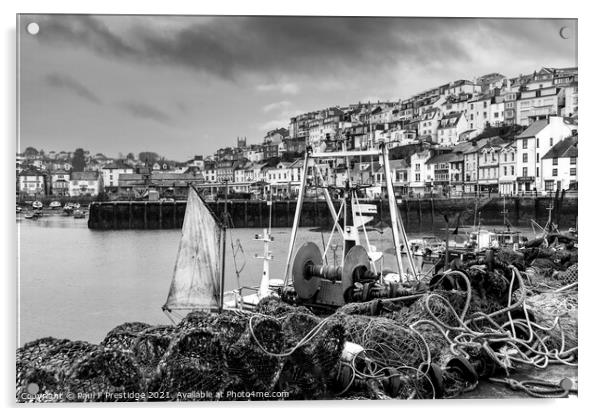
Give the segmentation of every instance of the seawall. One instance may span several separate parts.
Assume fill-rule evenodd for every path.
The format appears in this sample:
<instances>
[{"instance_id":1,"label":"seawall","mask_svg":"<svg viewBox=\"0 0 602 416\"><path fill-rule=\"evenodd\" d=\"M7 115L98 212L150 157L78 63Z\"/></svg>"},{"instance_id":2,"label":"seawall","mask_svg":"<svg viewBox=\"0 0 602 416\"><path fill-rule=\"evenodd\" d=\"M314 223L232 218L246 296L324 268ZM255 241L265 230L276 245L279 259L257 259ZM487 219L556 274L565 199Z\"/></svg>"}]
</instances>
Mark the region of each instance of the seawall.
<instances>
[{"instance_id":1,"label":"seawall","mask_svg":"<svg viewBox=\"0 0 602 416\"><path fill-rule=\"evenodd\" d=\"M181 228L186 207L186 201L167 202L143 201L124 201L120 202L92 202L89 208L88 228L98 230L143 229L166 229ZM503 217L504 203L508 219L514 226L528 226L532 219L543 225L547 222L549 206L555 207L551 218L563 228L575 226L578 213L578 199L546 197L530 198L509 197L481 198L479 205L480 219L484 225L503 225ZM460 226L471 226L474 220L475 199L469 198L437 199L403 199L398 205L404 223L408 231L445 227L445 214L451 227L455 227L459 219ZM261 228L269 226L270 208L265 201L248 201L234 200L227 202L232 225L237 228ZM332 220L325 200L316 199L304 200L300 223L301 227L332 227ZM291 227L295 216L296 201L272 201L272 227ZM375 224L382 219L388 223L389 211L387 200L370 202L378 206L378 214L371 224ZM210 209L220 217L225 207L225 201L207 202ZM334 201L337 210L341 201Z\"/></svg>"}]
</instances>

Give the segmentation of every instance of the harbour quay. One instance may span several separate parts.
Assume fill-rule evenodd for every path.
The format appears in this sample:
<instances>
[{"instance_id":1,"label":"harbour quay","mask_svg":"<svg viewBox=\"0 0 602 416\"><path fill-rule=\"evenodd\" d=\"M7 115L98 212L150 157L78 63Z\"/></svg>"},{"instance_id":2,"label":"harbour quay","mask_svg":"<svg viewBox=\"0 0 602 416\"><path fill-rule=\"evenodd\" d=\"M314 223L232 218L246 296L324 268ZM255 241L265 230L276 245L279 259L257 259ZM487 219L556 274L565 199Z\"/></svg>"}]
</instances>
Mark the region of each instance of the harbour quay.
<instances>
[{"instance_id":1,"label":"harbour quay","mask_svg":"<svg viewBox=\"0 0 602 416\"><path fill-rule=\"evenodd\" d=\"M578 198L546 197L485 197L477 198L410 198L397 200L400 212L409 230L430 227L446 227L446 220L452 228L473 225L476 206L478 220L491 225L503 225L503 211L507 211L506 217L514 224L528 226L532 221L545 222L552 208L554 222L564 227L572 227L577 223L578 205ZM89 207L88 228L96 230L149 229L176 229L182 227L187 201L112 201L110 202L92 202ZM237 228L263 228L268 226L270 219L270 208L268 201L244 200L231 200L227 201L207 201L208 206L219 218L227 210L230 220L229 226ZM300 221L301 227L328 227L333 225L326 200L313 198L304 200ZM297 200L271 201L272 218L271 223L273 227L292 227ZM388 199L365 201L378 207L374 225L389 217ZM340 205L340 200L333 200L336 210Z\"/></svg>"}]
</instances>

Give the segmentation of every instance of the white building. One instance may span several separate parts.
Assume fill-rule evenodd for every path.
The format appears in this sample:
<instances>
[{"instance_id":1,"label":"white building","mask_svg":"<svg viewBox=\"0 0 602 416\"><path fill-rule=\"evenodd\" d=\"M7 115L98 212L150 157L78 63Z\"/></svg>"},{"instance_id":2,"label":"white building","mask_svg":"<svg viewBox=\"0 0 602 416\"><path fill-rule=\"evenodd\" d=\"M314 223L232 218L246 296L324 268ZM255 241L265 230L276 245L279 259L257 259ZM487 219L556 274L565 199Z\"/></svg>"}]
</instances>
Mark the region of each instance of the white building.
<instances>
[{"instance_id":1,"label":"white building","mask_svg":"<svg viewBox=\"0 0 602 416\"><path fill-rule=\"evenodd\" d=\"M129 174L134 173L134 169L131 167L122 163L113 163L104 166L101 170L103 181L104 186L108 188L117 188L119 183L119 174Z\"/></svg>"},{"instance_id":2,"label":"white building","mask_svg":"<svg viewBox=\"0 0 602 416\"><path fill-rule=\"evenodd\" d=\"M549 193L569 189L570 184L576 184L578 175L577 165L578 155L578 150L577 146L578 140L578 136L572 136L562 140L552 147L542 158L542 176L544 184L544 190Z\"/></svg>"},{"instance_id":3,"label":"white building","mask_svg":"<svg viewBox=\"0 0 602 416\"><path fill-rule=\"evenodd\" d=\"M455 145L459 140L460 134L468 129L468 124L464 113L449 113L441 118L435 138L436 143L443 145Z\"/></svg>"},{"instance_id":4,"label":"white building","mask_svg":"<svg viewBox=\"0 0 602 416\"><path fill-rule=\"evenodd\" d=\"M45 177L41 172L31 169L21 171L18 177L19 192L31 195L41 195L45 194Z\"/></svg>"},{"instance_id":5,"label":"white building","mask_svg":"<svg viewBox=\"0 0 602 416\"><path fill-rule=\"evenodd\" d=\"M536 190L540 191L544 189L544 184L541 169L541 158L548 153L551 148L564 139L573 135L576 133L577 127L562 117L551 117L547 120L538 120L534 122L522 133L516 138L517 152L517 160L516 165L518 188L519 192L527 192Z\"/></svg>"},{"instance_id":6,"label":"white building","mask_svg":"<svg viewBox=\"0 0 602 416\"><path fill-rule=\"evenodd\" d=\"M525 126L529 125L532 121L537 120L544 119L548 117L561 115L561 108L565 105L564 93L564 89L553 86L549 86L541 89L525 91L521 93L520 98L516 103L517 118L516 123Z\"/></svg>"},{"instance_id":7,"label":"white building","mask_svg":"<svg viewBox=\"0 0 602 416\"><path fill-rule=\"evenodd\" d=\"M440 110L436 108L433 108L426 111L421 115L420 120L418 132L420 138L429 135L430 135L433 141L437 138L437 130L440 118L441 120Z\"/></svg>"},{"instance_id":8,"label":"white building","mask_svg":"<svg viewBox=\"0 0 602 416\"><path fill-rule=\"evenodd\" d=\"M72 172L70 180L69 191L69 196L95 196L103 191L103 178L98 171L86 171L84 172Z\"/></svg>"},{"instance_id":9,"label":"white building","mask_svg":"<svg viewBox=\"0 0 602 416\"><path fill-rule=\"evenodd\" d=\"M516 174L516 141L502 146L499 156L499 164L500 168L499 177L499 191L501 195L515 195L517 191Z\"/></svg>"},{"instance_id":10,"label":"white building","mask_svg":"<svg viewBox=\"0 0 602 416\"><path fill-rule=\"evenodd\" d=\"M411 155L410 162L410 166L409 189L412 194L416 196L418 195L422 195L427 192L427 189L433 179L432 171L429 168L427 162L431 157L433 153L429 150L424 150Z\"/></svg>"}]
</instances>

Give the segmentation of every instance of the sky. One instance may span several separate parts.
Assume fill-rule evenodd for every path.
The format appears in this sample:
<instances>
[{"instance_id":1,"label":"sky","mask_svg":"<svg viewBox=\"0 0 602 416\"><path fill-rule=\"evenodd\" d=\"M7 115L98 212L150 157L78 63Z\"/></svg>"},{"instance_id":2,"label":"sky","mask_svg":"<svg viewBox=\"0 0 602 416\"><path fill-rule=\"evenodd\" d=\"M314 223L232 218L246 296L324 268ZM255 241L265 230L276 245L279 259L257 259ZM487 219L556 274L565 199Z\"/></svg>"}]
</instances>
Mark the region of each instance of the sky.
<instances>
[{"instance_id":1,"label":"sky","mask_svg":"<svg viewBox=\"0 0 602 416\"><path fill-rule=\"evenodd\" d=\"M112 157L145 151L154 151L169 159L180 160L213 153L217 148L236 145L236 137L247 137L247 143L260 143L268 130L288 126L289 118L295 115L332 106L368 101L405 99L416 93L458 79L470 79L493 72L511 76L529 73L542 67L577 66L577 20L543 19L472 19L372 17L300 17L69 15L21 15L18 23L19 151L31 146L48 151L72 151L78 147ZM30 35L25 28L32 22L39 23L39 33ZM565 39L559 35L562 27L569 36Z\"/></svg>"}]
</instances>

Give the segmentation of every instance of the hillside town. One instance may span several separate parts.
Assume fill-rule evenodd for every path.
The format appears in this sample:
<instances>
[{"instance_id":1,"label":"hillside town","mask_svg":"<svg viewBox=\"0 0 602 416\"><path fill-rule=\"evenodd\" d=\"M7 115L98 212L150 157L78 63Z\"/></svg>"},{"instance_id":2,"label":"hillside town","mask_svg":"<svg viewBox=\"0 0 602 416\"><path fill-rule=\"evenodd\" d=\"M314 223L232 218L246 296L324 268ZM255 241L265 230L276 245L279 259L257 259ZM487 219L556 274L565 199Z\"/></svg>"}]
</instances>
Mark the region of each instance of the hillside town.
<instances>
[{"instance_id":1,"label":"hillside town","mask_svg":"<svg viewBox=\"0 0 602 416\"><path fill-rule=\"evenodd\" d=\"M186 161L171 161L151 152L114 157L79 149L74 152L38 150L30 146L16 157L17 199L82 197L101 198L105 200L132 200L149 199L149 191L160 198L180 199L185 197L188 185L193 184L208 198L218 198L224 194L225 183L231 196L249 199L294 199L298 193L303 169L303 154L309 145L315 151L325 152L340 149L369 149L384 145L389 147L396 194L402 197L459 197L485 193L528 196L563 191L576 191L578 181L578 68L543 68L530 74L508 77L498 73L491 73L472 80L455 80L399 101L367 102L331 107L293 116L288 125L268 131L263 139L251 144L247 137L237 137L234 146L221 148L211 155L195 155ZM336 184L353 183L366 185L366 198L374 198L380 196L383 177L383 169L378 160L355 160L350 171L343 168L344 164L334 158L316 167L323 177Z\"/></svg>"}]
</instances>

